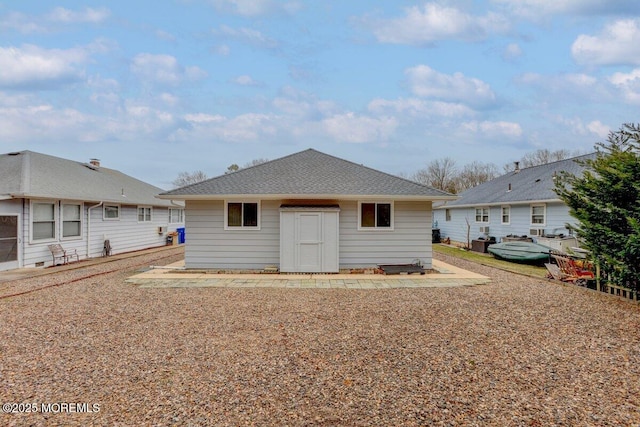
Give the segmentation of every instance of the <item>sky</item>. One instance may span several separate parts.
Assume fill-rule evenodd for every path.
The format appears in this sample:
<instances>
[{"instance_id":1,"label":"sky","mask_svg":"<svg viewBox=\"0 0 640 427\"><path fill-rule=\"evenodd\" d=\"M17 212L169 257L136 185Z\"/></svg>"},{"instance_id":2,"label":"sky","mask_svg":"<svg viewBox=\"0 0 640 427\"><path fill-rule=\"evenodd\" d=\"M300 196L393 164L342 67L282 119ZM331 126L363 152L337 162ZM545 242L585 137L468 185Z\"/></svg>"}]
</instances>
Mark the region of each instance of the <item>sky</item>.
<instances>
[{"instance_id":1,"label":"sky","mask_svg":"<svg viewBox=\"0 0 640 427\"><path fill-rule=\"evenodd\" d=\"M429 1L327 0L258 0L0 1L0 153L29 150L79 161L99 158L102 164L167 190L180 172L202 171L211 177L223 174L231 163L242 166L256 159L274 159L310 148L393 174L410 175L434 160L450 157L460 166L476 161L504 166L539 148L586 153L625 123L640 122L640 0L457 0Z\"/></svg>"}]
</instances>

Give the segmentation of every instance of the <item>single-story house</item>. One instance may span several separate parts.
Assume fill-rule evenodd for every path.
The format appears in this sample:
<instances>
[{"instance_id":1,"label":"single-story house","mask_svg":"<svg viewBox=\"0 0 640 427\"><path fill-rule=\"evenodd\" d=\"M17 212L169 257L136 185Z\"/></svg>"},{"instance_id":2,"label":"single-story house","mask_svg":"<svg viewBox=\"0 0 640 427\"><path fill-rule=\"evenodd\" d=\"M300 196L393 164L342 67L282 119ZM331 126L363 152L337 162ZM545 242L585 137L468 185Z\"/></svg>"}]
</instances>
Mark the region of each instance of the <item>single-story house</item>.
<instances>
[{"instance_id":1,"label":"single-story house","mask_svg":"<svg viewBox=\"0 0 640 427\"><path fill-rule=\"evenodd\" d=\"M423 185L313 150L308 150L160 194L161 199L184 200L187 235L185 253L186 268L253 270L276 266L282 272L338 272L342 269L374 267L379 264L406 264L419 260L427 268L432 268L432 202L438 200L454 200L455 196Z\"/></svg>"},{"instance_id":2,"label":"single-story house","mask_svg":"<svg viewBox=\"0 0 640 427\"><path fill-rule=\"evenodd\" d=\"M468 240L491 237L495 237L496 241L501 241L507 236L527 237L534 241L544 240L544 236L570 235L570 230L566 229L567 224L575 225L576 221L569 213L569 207L554 193L555 181L561 172L565 171L579 176L585 168L575 161L596 158L594 153L573 158L521 169L516 162L514 170L494 179L462 192L457 200L439 204L434 210L434 227L439 229L442 238L467 245ZM540 243L549 244L546 240Z\"/></svg>"},{"instance_id":3,"label":"single-story house","mask_svg":"<svg viewBox=\"0 0 640 427\"><path fill-rule=\"evenodd\" d=\"M30 151L20 151L0 155L0 270L27 267L51 266L54 262L48 245L59 244L70 252L75 250L79 259L102 256L105 245L105 240L109 240L112 254L166 245L166 233L184 226L184 206L168 200L159 200L155 196L164 190L131 177L115 170L102 167L96 158L87 163L69 160Z\"/></svg>"}]
</instances>

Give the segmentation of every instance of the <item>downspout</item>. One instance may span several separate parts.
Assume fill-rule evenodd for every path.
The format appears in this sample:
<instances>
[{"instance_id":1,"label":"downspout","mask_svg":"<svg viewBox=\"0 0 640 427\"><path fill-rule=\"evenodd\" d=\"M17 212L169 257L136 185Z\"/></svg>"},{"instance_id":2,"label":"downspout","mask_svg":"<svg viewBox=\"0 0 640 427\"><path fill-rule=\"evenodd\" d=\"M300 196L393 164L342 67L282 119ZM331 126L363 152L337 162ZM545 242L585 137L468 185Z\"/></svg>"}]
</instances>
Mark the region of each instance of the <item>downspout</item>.
<instances>
[{"instance_id":1,"label":"downspout","mask_svg":"<svg viewBox=\"0 0 640 427\"><path fill-rule=\"evenodd\" d=\"M88 207L87 212L88 213L87 220L87 242L86 259L90 258L90 241L91 231L90 226L91 210L95 208L99 207L103 205L103 201L101 201L101 202L93 206Z\"/></svg>"}]
</instances>

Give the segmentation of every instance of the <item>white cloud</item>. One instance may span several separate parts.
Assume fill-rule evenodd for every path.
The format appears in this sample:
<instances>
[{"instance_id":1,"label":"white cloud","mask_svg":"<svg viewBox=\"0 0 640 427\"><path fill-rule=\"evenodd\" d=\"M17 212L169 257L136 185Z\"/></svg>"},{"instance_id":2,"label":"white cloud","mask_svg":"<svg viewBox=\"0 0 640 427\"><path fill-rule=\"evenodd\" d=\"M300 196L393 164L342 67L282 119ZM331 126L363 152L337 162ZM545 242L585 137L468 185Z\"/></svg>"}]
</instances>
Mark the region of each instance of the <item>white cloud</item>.
<instances>
[{"instance_id":1,"label":"white cloud","mask_svg":"<svg viewBox=\"0 0 640 427\"><path fill-rule=\"evenodd\" d=\"M187 130L183 129L179 130L175 135L176 139L188 140L194 137L204 140L209 140L213 137L219 140L231 142L237 142L256 141L262 138L275 135L279 127L279 117L268 114L261 114L251 113L243 114L233 117L227 117L219 115L213 115L202 113L185 115L185 120L191 124L192 128Z\"/></svg>"},{"instance_id":2,"label":"white cloud","mask_svg":"<svg viewBox=\"0 0 640 427\"><path fill-rule=\"evenodd\" d=\"M616 65L625 64L640 65L640 20L625 19L616 21L606 26L599 35L594 36L581 34L574 42L571 49L573 57L578 63L588 65Z\"/></svg>"},{"instance_id":3,"label":"white cloud","mask_svg":"<svg viewBox=\"0 0 640 427\"><path fill-rule=\"evenodd\" d=\"M232 78L232 82L238 85L243 86L251 86L255 87L264 85L262 83L255 80L250 76L248 75L242 75L237 77L233 79Z\"/></svg>"},{"instance_id":4,"label":"white cloud","mask_svg":"<svg viewBox=\"0 0 640 427\"><path fill-rule=\"evenodd\" d=\"M513 61L522 56L522 50L518 44L516 43L509 43L505 48L502 54L502 58L507 61Z\"/></svg>"},{"instance_id":5,"label":"white cloud","mask_svg":"<svg viewBox=\"0 0 640 427\"><path fill-rule=\"evenodd\" d=\"M617 72L608 78L609 82L615 86L621 93L623 98L628 102L634 104L640 104L640 69L635 69L628 73Z\"/></svg>"},{"instance_id":6,"label":"white cloud","mask_svg":"<svg viewBox=\"0 0 640 427\"><path fill-rule=\"evenodd\" d=\"M16 31L25 34L46 32L46 27L40 22L38 22L34 19L22 13L17 12L13 12L4 16L0 21L0 30L9 31Z\"/></svg>"},{"instance_id":7,"label":"white cloud","mask_svg":"<svg viewBox=\"0 0 640 427\"><path fill-rule=\"evenodd\" d=\"M203 70L197 67L184 67L179 64L176 58L170 55L142 53L135 56L131 63L131 71L146 82L164 84L177 85L181 83L185 80L196 80L206 77L207 73Z\"/></svg>"},{"instance_id":8,"label":"white cloud","mask_svg":"<svg viewBox=\"0 0 640 427\"><path fill-rule=\"evenodd\" d=\"M459 102L476 106L484 106L492 104L496 102L496 96L488 84L478 79L466 77L461 73L448 74L440 73L425 65L420 65L404 70L408 78L408 83L412 93L418 96L428 98L434 98L439 100Z\"/></svg>"},{"instance_id":9,"label":"white cloud","mask_svg":"<svg viewBox=\"0 0 640 427\"><path fill-rule=\"evenodd\" d=\"M559 106L566 106L568 98L575 103L600 103L612 100L614 95L611 86L591 75L582 73L551 75L544 75L536 73L526 73L514 80L535 90L536 98L542 98L547 108L552 104Z\"/></svg>"},{"instance_id":10,"label":"white cloud","mask_svg":"<svg viewBox=\"0 0 640 427\"><path fill-rule=\"evenodd\" d=\"M519 16L534 20L538 20L542 17L561 14L577 15L616 14L622 14L640 10L637 0L529 0L491 0L495 4L500 4L505 5L510 12Z\"/></svg>"},{"instance_id":11,"label":"white cloud","mask_svg":"<svg viewBox=\"0 0 640 427\"><path fill-rule=\"evenodd\" d=\"M217 54L223 56L227 56L230 54L231 50L229 47L229 46L222 44L224 45L215 46L217 47L212 48L212 51Z\"/></svg>"},{"instance_id":12,"label":"white cloud","mask_svg":"<svg viewBox=\"0 0 640 427\"><path fill-rule=\"evenodd\" d=\"M548 116L551 122L555 123L572 134L581 136L582 137L592 138L596 136L599 138L603 138L607 136L610 128L603 124L598 120L594 120L587 123L582 118L577 116L569 117L558 114L559 115L552 115ZM589 142L594 142L590 138Z\"/></svg>"},{"instance_id":13,"label":"white cloud","mask_svg":"<svg viewBox=\"0 0 640 427\"><path fill-rule=\"evenodd\" d=\"M591 122L587 124L587 128L591 133L595 134L601 138L601 139L605 139L607 137L611 130L609 127L600 122L601 121L596 120Z\"/></svg>"},{"instance_id":14,"label":"white cloud","mask_svg":"<svg viewBox=\"0 0 640 427\"><path fill-rule=\"evenodd\" d=\"M473 121L469 122L462 123L462 128L470 132L481 135L485 137L500 138L505 137L514 139L521 137L523 132L521 126L517 123L502 121L498 121L494 122L490 121Z\"/></svg>"},{"instance_id":15,"label":"white cloud","mask_svg":"<svg viewBox=\"0 0 640 427\"><path fill-rule=\"evenodd\" d=\"M374 99L368 105L368 110L376 114L389 113L393 113L405 115L416 118L437 117L457 118L471 116L475 115L474 110L462 104L438 101L430 101L413 98L408 99L389 100L381 99Z\"/></svg>"},{"instance_id":16,"label":"white cloud","mask_svg":"<svg viewBox=\"0 0 640 427\"><path fill-rule=\"evenodd\" d=\"M272 105L287 116L304 122L309 121L317 121L323 118L337 114L337 108L334 101L320 100L314 95L290 86L286 86L280 90L280 95L273 100Z\"/></svg>"},{"instance_id":17,"label":"white cloud","mask_svg":"<svg viewBox=\"0 0 640 427\"><path fill-rule=\"evenodd\" d=\"M45 49L32 45L24 45L20 48L12 47L0 48L0 87L56 86L62 84L80 80L84 77L84 71L77 66L84 64L88 59L88 53L86 49L78 48L64 50L60 49Z\"/></svg>"},{"instance_id":18,"label":"white cloud","mask_svg":"<svg viewBox=\"0 0 640 427\"><path fill-rule=\"evenodd\" d=\"M358 116L351 112L335 115L324 119L322 122L325 131L336 140L351 143L382 142L387 140L393 133L398 125L398 121L393 117L385 117L377 118L362 116Z\"/></svg>"},{"instance_id":19,"label":"white cloud","mask_svg":"<svg viewBox=\"0 0 640 427\"><path fill-rule=\"evenodd\" d=\"M110 10L106 8L86 8L80 11L75 11L61 7L57 7L47 14L39 16L32 16L17 12L12 12L0 18L0 30L17 31L24 34L39 33L47 33L56 29L56 24L72 24L81 23L98 24L107 20L111 14Z\"/></svg>"},{"instance_id":20,"label":"white cloud","mask_svg":"<svg viewBox=\"0 0 640 427\"><path fill-rule=\"evenodd\" d=\"M81 11L75 11L67 9L61 7L57 7L47 15L47 19L52 22L69 23L99 23L104 21L109 18L110 14L109 9L103 7L98 9L88 8L88 7Z\"/></svg>"},{"instance_id":21,"label":"white cloud","mask_svg":"<svg viewBox=\"0 0 640 427\"><path fill-rule=\"evenodd\" d=\"M483 16L472 16L457 8L443 6L436 3L426 3L423 7L417 6L406 8L404 17L388 20L363 18L364 25L371 27L379 42L418 45L427 45L440 40L452 39L467 40L482 40L492 33L506 31L509 27L509 23L503 16L490 12Z\"/></svg>"},{"instance_id":22,"label":"white cloud","mask_svg":"<svg viewBox=\"0 0 640 427\"><path fill-rule=\"evenodd\" d=\"M236 29L222 24L219 29L213 30L212 33L223 38L236 40L256 47L274 49L278 47L278 42L270 37L264 35L260 31L245 27Z\"/></svg>"},{"instance_id":23,"label":"white cloud","mask_svg":"<svg viewBox=\"0 0 640 427\"><path fill-rule=\"evenodd\" d=\"M270 0L212 0L213 5L219 10L246 17L254 17L276 13L292 13L298 10L300 7L299 3L293 1L285 2Z\"/></svg>"},{"instance_id":24,"label":"white cloud","mask_svg":"<svg viewBox=\"0 0 640 427\"><path fill-rule=\"evenodd\" d=\"M158 39L170 42L174 42L177 40L176 36L166 31L159 29L155 31L155 34Z\"/></svg>"}]
</instances>

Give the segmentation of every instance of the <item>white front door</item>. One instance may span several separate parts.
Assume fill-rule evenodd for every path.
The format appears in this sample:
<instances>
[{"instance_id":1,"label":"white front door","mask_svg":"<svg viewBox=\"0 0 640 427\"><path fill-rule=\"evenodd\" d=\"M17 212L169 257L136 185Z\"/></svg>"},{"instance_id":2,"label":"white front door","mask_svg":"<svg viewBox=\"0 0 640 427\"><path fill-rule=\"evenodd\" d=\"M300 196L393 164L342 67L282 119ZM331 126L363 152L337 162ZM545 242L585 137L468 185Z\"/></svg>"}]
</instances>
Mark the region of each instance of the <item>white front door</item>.
<instances>
[{"instance_id":1,"label":"white front door","mask_svg":"<svg viewBox=\"0 0 640 427\"><path fill-rule=\"evenodd\" d=\"M18 255L19 238L18 233L18 215L0 215L0 271L19 268Z\"/></svg>"},{"instance_id":2,"label":"white front door","mask_svg":"<svg viewBox=\"0 0 640 427\"><path fill-rule=\"evenodd\" d=\"M280 271L285 272L315 273L326 272L339 272L339 242L338 235L339 207L322 209L299 207L281 209L280 240Z\"/></svg>"},{"instance_id":3,"label":"white front door","mask_svg":"<svg viewBox=\"0 0 640 427\"><path fill-rule=\"evenodd\" d=\"M296 255L296 269L300 272L318 272L322 271L322 255L323 235L322 212L296 212L296 231L295 235Z\"/></svg>"}]
</instances>

